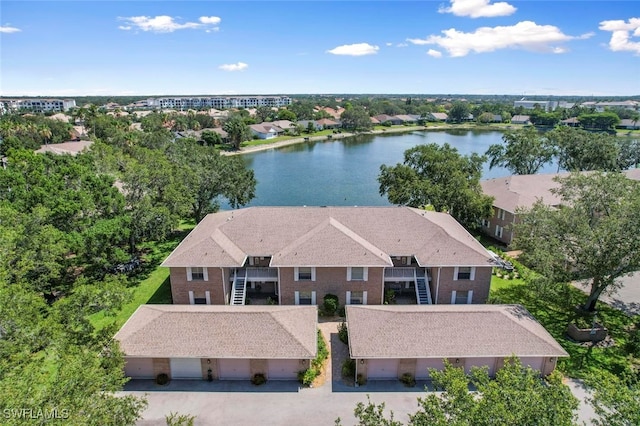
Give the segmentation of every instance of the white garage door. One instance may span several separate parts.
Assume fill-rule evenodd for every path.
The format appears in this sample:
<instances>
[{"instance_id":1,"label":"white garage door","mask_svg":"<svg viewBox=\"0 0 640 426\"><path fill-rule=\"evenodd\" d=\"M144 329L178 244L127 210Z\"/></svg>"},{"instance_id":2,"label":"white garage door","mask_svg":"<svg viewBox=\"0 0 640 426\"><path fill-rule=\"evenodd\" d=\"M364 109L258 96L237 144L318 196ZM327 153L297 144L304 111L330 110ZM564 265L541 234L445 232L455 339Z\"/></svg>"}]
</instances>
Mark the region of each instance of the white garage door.
<instances>
[{"instance_id":1,"label":"white garage door","mask_svg":"<svg viewBox=\"0 0 640 426\"><path fill-rule=\"evenodd\" d=\"M170 360L171 374L172 379L202 379L202 373L201 360L198 358L171 358Z\"/></svg>"},{"instance_id":2,"label":"white garage door","mask_svg":"<svg viewBox=\"0 0 640 426\"><path fill-rule=\"evenodd\" d=\"M444 369L444 363L442 359L418 359L416 363L416 373L415 377L418 379L430 379L429 368L433 369L442 370Z\"/></svg>"},{"instance_id":3,"label":"white garage door","mask_svg":"<svg viewBox=\"0 0 640 426\"><path fill-rule=\"evenodd\" d=\"M494 376L495 372L495 358L491 357L485 358L469 358L465 359L465 372L470 373L472 367L488 367L489 376Z\"/></svg>"},{"instance_id":4,"label":"white garage door","mask_svg":"<svg viewBox=\"0 0 640 426\"><path fill-rule=\"evenodd\" d=\"M300 369L301 363L297 360L287 360L273 359L268 361L268 380L284 380L297 379L297 374Z\"/></svg>"},{"instance_id":5,"label":"white garage door","mask_svg":"<svg viewBox=\"0 0 640 426\"><path fill-rule=\"evenodd\" d=\"M398 379L398 359L373 359L368 361L367 372L368 379Z\"/></svg>"},{"instance_id":6,"label":"white garage door","mask_svg":"<svg viewBox=\"0 0 640 426\"><path fill-rule=\"evenodd\" d=\"M540 371L541 371L544 359L545 358L537 357L524 357L519 359L524 367L529 366L535 370Z\"/></svg>"},{"instance_id":7,"label":"white garage door","mask_svg":"<svg viewBox=\"0 0 640 426\"><path fill-rule=\"evenodd\" d=\"M220 379L233 380L246 380L250 379L250 360L246 359L218 359L219 371L219 375Z\"/></svg>"},{"instance_id":8,"label":"white garage door","mask_svg":"<svg viewBox=\"0 0 640 426\"><path fill-rule=\"evenodd\" d=\"M125 358L125 375L132 378L137 379L150 379L154 378L153 369L153 364L152 359L148 358Z\"/></svg>"}]
</instances>

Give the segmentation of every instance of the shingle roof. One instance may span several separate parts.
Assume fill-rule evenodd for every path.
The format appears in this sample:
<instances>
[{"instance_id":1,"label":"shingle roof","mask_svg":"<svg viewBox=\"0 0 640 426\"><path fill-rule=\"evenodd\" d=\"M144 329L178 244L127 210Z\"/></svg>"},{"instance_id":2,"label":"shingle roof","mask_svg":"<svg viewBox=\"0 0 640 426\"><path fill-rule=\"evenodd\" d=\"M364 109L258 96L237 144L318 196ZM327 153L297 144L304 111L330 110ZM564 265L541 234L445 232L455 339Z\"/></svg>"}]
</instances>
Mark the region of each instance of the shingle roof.
<instances>
[{"instance_id":1,"label":"shingle roof","mask_svg":"<svg viewBox=\"0 0 640 426\"><path fill-rule=\"evenodd\" d=\"M565 357L569 355L524 307L518 305L446 305L358 306L350 305L345 308L349 335L349 349L352 358L427 358L468 357L547 356Z\"/></svg>"},{"instance_id":2,"label":"shingle roof","mask_svg":"<svg viewBox=\"0 0 640 426\"><path fill-rule=\"evenodd\" d=\"M568 177L571 173L565 172L565 173L525 175L515 175L481 181L482 190L487 195L494 197L493 205L506 211L513 213L519 208L530 208L538 199L542 199L544 203L551 206L555 206L560 204L561 198L551 192L551 189L559 188L559 183L552 180L557 177ZM631 169L623 172L629 179L640 180L640 172L635 169Z\"/></svg>"},{"instance_id":3,"label":"shingle roof","mask_svg":"<svg viewBox=\"0 0 640 426\"><path fill-rule=\"evenodd\" d=\"M90 147L94 143L91 141L71 141L62 143L42 145L35 153L42 153L49 152L60 155L65 154L76 155L81 152Z\"/></svg>"},{"instance_id":4,"label":"shingle roof","mask_svg":"<svg viewBox=\"0 0 640 426\"><path fill-rule=\"evenodd\" d=\"M176 357L209 358L310 359L316 357L317 347L317 309L313 306L234 306L212 305L141 305L114 337L119 342L122 350L126 356L139 357L156 357L167 358Z\"/></svg>"},{"instance_id":5,"label":"shingle roof","mask_svg":"<svg viewBox=\"0 0 640 426\"><path fill-rule=\"evenodd\" d=\"M414 256L421 266L447 266L462 265L491 266L492 258L479 242L448 214L427 211L405 207L252 207L244 209L220 212L206 216L161 265L168 267L206 266L242 266L246 256L272 256L272 266L391 266L390 256Z\"/></svg>"}]
</instances>

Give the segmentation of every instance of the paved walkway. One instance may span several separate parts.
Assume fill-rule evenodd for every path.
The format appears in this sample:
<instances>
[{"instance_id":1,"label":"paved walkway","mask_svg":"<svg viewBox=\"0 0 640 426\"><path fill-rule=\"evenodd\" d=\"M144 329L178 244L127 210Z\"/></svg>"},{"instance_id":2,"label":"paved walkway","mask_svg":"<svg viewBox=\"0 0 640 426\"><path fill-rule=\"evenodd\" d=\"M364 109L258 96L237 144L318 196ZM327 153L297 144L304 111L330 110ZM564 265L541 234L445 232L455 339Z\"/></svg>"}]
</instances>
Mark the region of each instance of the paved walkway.
<instances>
[{"instance_id":1,"label":"paved walkway","mask_svg":"<svg viewBox=\"0 0 640 426\"><path fill-rule=\"evenodd\" d=\"M601 296L600 300L631 315L640 315L640 272L635 272L634 274L620 278L622 285L614 294ZM588 287L581 282L575 282L574 286L584 291L588 292Z\"/></svg>"}]
</instances>

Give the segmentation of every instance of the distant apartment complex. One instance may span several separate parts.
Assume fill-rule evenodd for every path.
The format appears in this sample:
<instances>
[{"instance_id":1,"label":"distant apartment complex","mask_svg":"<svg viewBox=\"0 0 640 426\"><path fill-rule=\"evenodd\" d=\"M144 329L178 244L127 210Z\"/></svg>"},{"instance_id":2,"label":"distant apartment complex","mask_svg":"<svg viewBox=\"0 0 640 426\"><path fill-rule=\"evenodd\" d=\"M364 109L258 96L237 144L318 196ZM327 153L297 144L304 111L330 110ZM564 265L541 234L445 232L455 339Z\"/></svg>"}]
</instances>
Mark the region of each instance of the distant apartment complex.
<instances>
[{"instance_id":1,"label":"distant apartment complex","mask_svg":"<svg viewBox=\"0 0 640 426\"><path fill-rule=\"evenodd\" d=\"M272 107L282 107L292 104L292 99L286 96L239 96L235 97L175 97L153 98L147 99L147 106L150 108L175 109L186 109L209 108L221 109L232 108L254 108L263 106Z\"/></svg>"},{"instance_id":2,"label":"distant apartment complex","mask_svg":"<svg viewBox=\"0 0 640 426\"><path fill-rule=\"evenodd\" d=\"M66 111L72 108L76 107L76 101L73 99L52 99L32 98L24 99L0 99L0 111L5 112L23 110L27 110L35 112L45 112Z\"/></svg>"},{"instance_id":3,"label":"distant apartment complex","mask_svg":"<svg viewBox=\"0 0 640 426\"><path fill-rule=\"evenodd\" d=\"M555 110L559 105L558 101L528 100L523 99L518 101L514 101L514 108L522 107L527 110L534 110L537 106L541 108L547 112Z\"/></svg>"}]
</instances>

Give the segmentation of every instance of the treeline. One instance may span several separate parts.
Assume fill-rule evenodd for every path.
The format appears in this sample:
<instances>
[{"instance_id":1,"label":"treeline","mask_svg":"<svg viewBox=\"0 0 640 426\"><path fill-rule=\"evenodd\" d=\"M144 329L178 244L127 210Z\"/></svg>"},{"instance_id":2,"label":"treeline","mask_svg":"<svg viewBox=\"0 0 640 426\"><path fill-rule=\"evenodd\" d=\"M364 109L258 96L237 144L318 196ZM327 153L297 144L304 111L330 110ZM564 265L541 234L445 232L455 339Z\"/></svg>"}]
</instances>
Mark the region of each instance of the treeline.
<instances>
[{"instance_id":1,"label":"treeline","mask_svg":"<svg viewBox=\"0 0 640 426\"><path fill-rule=\"evenodd\" d=\"M76 156L33 153L35 137L22 137L23 118L2 118L2 129L12 135L12 145L2 151L6 156L6 168L0 168L0 410L26 409L58 411L69 424L127 425L135 423L145 405L142 399L132 397L118 398L112 392L121 390L124 381L120 351L111 338L116 331L112 326L97 331L88 320L88 315L101 311L108 315L117 312L130 295L128 287L135 283L135 277L117 273L117 265L143 258L143 243L164 241L184 219L198 220L218 208L217 200L224 197L231 206L242 206L254 197L255 179L240 157L223 156L213 147L200 145L191 139L174 140L173 134L164 127L149 131L131 130L127 119L96 112L83 119L94 143L89 151ZM2 424L21 424L25 419L17 416ZM47 119L42 125L58 126L55 121Z\"/></svg>"}]
</instances>

